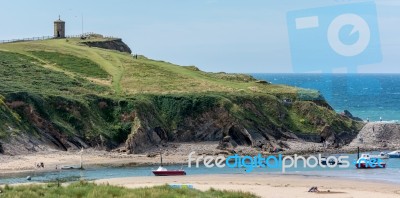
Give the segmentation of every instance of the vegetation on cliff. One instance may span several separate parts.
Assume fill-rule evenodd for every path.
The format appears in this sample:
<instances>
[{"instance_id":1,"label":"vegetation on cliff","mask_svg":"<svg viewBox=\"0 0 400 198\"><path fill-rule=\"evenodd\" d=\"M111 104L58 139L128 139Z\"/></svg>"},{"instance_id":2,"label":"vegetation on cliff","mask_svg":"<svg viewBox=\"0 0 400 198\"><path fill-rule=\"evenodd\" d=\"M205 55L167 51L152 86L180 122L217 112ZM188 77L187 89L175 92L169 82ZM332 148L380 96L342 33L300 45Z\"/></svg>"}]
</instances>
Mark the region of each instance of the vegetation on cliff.
<instances>
[{"instance_id":1,"label":"vegetation on cliff","mask_svg":"<svg viewBox=\"0 0 400 198\"><path fill-rule=\"evenodd\" d=\"M229 134L239 144L260 147L274 147L279 139L295 138L296 135L313 135L329 138L336 135L354 137L361 125L346 117L336 114L317 91L300 89L283 85L276 85L258 81L249 75L203 72L193 66L184 67L161 61L152 60L142 56L134 57L130 54L118 51L87 46L78 39L59 39L40 41L0 44L0 147L3 143L2 150L7 153L13 153L18 146L24 144L23 151L34 151L38 149L37 145L42 144L52 145L57 148L65 150L76 147L96 147L110 149L123 145L130 152L143 152L149 147L171 141L218 141ZM30 139L27 143L20 138L23 136ZM292 102L284 102L288 98ZM96 42L102 41L97 38Z\"/></svg>"}]
</instances>

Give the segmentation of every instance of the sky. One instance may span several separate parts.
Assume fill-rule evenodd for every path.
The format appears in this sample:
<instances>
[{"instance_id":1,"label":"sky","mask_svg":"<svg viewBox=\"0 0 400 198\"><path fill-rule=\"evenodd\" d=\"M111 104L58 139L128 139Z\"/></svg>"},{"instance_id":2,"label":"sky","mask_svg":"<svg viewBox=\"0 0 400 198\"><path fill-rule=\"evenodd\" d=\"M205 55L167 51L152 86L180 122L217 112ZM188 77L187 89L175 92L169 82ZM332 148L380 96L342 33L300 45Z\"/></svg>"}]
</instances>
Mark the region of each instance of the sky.
<instances>
[{"instance_id":1,"label":"sky","mask_svg":"<svg viewBox=\"0 0 400 198\"><path fill-rule=\"evenodd\" d=\"M131 47L133 53L141 54L153 59L166 61L182 65L194 65L205 71L215 72L264 73L320 72L326 69L324 62L330 63L327 72L390 73L400 73L400 57L398 53L400 49L400 1L396 0L375 0L377 14L371 17L377 19L377 26L371 27L371 38L378 42L378 48L374 44L375 50L366 50L357 58L339 57L325 57L322 51L331 50L326 39L326 28L341 10L340 6L346 4L359 4L367 0L247 0L104 0L68 0L64 1L44 0L33 1L23 0L1 0L0 13L0 40L24 38L40 36L49 36L53 34L53 22L60 15L62 20L66 21L66 35L76 35L82 33L82 15L83 17L83 32L94 32L105 35L119 37ZM307 34L310 40L306 42L289 28L289 14L296 11L303 13L318 14L320 28L308 30L312 33ZM319 57L322 62L320 67L309 69L304 69L295 57L303 58L303 64L314 63L313 57ZM351 40L349 44L354 44L362 33L352 32L347 37ZM354 10L365 14L367 23L369 23L369 11L356 6ZM300 51L295 47L293 40L301 40ZM325 7L335 12L317 11ZM378 57L373 60L366 59L362 57ZM315 51L306 51L316 45ZM345 30L340 29L340 34L346 34ZM316 11L308 11L316 7ZM313 30L321 31L321 35Z\"/></svg>"}]
</instances>

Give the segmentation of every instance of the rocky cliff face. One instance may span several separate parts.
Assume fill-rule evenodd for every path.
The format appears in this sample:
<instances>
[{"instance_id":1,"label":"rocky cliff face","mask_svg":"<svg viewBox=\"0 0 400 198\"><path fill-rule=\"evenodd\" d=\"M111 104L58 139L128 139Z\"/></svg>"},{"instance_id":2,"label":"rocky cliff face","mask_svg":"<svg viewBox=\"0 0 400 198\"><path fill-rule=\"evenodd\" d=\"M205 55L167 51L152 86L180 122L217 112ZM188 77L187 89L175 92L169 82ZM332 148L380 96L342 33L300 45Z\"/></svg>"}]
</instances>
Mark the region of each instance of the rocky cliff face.
<instances>
[{"instance_id":1,"label":"rocky cliff face","mask_svg":"<svg viewBox=\"0 0 400 198\"><path fill-rule=\"evenodd\" d=\"M64 98L56 97L43 98L24 93L13 93L8 95L0 105L0 114L2 114L2 121L8 121L1 127L1 131L4 137L0 137L0 145L3 145L0 153L12 155L46 150L50 149L65 150L82 148L87 148L91 146L95 146L96 137L93 142L85 137L87 127L84 131L85 124L83 118L88 111L81 104L75 101L69 101ZM69 122L70 131L61 125ZM74 130L82 132L80 133L72 134Z\"/></svg>"},{"instance_id":2,"label":"rocky cliff face","mask_svg":"<svg viewBox=\"0 0 400 198\"><path fill-rule=\"evenodd\" d=\"M221 141L230 144L221 145L221 148L231 149L237 146L246 146L268 151L274 149L290 150L291 149L284 141L300 139L317 142L325 140L333 146L341 146L349 142L357 135L359 123L338 114L324 106L319 105L320 102L304 101L294 101L292 105L287 105L280 99L271 95L190 94L174 95L144 95L131 98L121 99L103 98L95 96L89 96L82 100L76 100L53 96L49 97L24 93L13 93L5 96L4 101L0 106L0 111L8 119L7 126L0 126L1 131L5 131L5 138L0 138L1 151L6 154L16 154L49 149L66 150L91 147L108 150L117 148L130 153L142 153L159 146L168 143L214 141ZM313 137L308 139L303 137Z\"/></svg>"},{"instance_id":3,"label":"rocky cliff face","mask_svg":"<svg viewBox=\"0 0 400 198\"><path fill-rule=\"evenodd\" d=\"M371 123L367 123L361 130L357 136L349 145L349 147L359 147L372 149L377 148L396 148L396 149L400 147L400 124L382 123L376 122Z\"/></svg>"},{"instance_id":4,"label":"rocky cliff face","mask_svg":"<svg viewBox=\"0 0 400 198\"><path fill-rule=\"evenodd\" d=\"M122 43L122 39L111 39L113 40L103 41L92 41L82 42L82 43L91 47L95 47L107 49L120 51L121 52L125 52L131 54L132 52L128 45L126 45L123 41Z\"/></svg>"},{"instance_id":5,"label":"rocky cliff face","mask_svg":"<svg viewBox=\"0 0 400 198\"><path fill-rule=\"evenodd\" d=\"M126 144L127 150L134 153L139 153L144 151L149 148L168 142L190 142L213 141L219 141L227 136L231 136L233 141L238 145L251 146L261 146L264 144L268 144L264 137L259 137L265 142L261 143L256 141L255 137L259 136L263 133L267 133L264 130L254 131L255 134L252 136L243 125L244 123L233 116L227 110L218 107L191 117L185 117L182 123L179 123L179 126L168 134L167 130L160 126L153 127L149 126L149 121L147 116L143 116L135 121L135 126L132 131L132 133L128 138Z\"/></svg>"},{"instance_id":6,"label":"rocky cliff face","mask_svg":"<svg viewBox=\"0 0 400 198\"><path fill-rule=\"evenodd\" d=\"M150 109L156 109L156 112L148 111L140 113L134 122L134 126L127 140L125 149L133 153L141 153L152 147L169 142L189 142L212 141L221 141L220 148L232 149L232 146L247 146L269 151L273 149L287 150L292 149L282 141L303 139L316 142L326 141L328 146L337 147L346 145L356 136L361 124L350 119L339 115L324 107L312 102L297 102L291 107L285 106L283 102L276 98L261 97L253 100L244 98L240 98L241 102L231 99L229 104L212 106L199 112L194 109L177 122L171 129L166 123L174 122L173 119L163 120L157 110L169 112L165 109L161 110L160 107L154 107ZM182 103L191 103L180 98L171 97L162 99L155 104L163 105L166 101L177 100ZM179 105L173 106L175 112L183 112ZM292 120L296 116L303 117L300 121L304 124ZM309 126L311 131L304 131L304 125ZM313 137L312 140L303 137ZM302 108L308 108L307 112ZM320 112L315 114L316 109Z\"/></svg>"}]
</instances>

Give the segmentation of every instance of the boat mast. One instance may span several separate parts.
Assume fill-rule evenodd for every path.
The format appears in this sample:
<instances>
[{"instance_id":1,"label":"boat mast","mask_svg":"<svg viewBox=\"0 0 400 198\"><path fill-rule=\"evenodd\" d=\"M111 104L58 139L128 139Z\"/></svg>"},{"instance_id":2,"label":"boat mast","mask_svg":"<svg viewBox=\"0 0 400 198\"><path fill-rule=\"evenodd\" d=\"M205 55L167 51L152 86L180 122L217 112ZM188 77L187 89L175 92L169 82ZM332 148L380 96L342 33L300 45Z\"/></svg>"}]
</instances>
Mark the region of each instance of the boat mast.
<instances>
[{"instance_id":1,"label":"boat mast","mask_svg":"<svg viewBox=\"0 0 400 198\"><path fill-rule=\"evenodd\" d=\"M79 151L80 155L80 169L82 169L83 168L82 163L83 147L82 146L80 153Z\"/></svg>"},{"instance_id":2,"label":"boat mast","mask_svg":"<svg viewBox=\"0 0 400 198\"><path fill-rule=\"evenodd\" d=\"M163 166L162 157L162 151L160 150L161 163L161 168Z\"/></svg>"},{"instance_id":3,"label":"boat mast","mask_svg":"<svg viewBox=\"0 0 400 198\"><path fill-rule=\"evenodd\" d=\"M80 169L82 169L82 153L80 156Z\"/></svg>"}]
</instances>

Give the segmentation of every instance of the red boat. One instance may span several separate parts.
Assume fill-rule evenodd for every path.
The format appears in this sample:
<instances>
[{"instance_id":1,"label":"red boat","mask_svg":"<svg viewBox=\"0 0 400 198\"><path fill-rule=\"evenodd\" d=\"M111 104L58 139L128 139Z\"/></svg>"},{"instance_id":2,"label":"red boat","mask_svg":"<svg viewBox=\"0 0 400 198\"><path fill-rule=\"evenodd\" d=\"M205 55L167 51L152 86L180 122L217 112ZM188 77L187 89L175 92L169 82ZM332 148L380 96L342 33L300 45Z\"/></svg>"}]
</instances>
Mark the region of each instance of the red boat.
<instances>
[{"instance_id":1,"label":"red boat","mask_svg":"<svg viewBox=\"0 0 400 198\"><path fill-rule=\"evenodd\" d=\"M156 170L154 170L152 171L155 176L177 176L186 175L186 172L183 170L168 170L165 168L161 166Z\"/></svg>"},{"instance_id":2,"label":"red boat","mask_svg":"<svg viewBox=\"0 0 400 198\"><path fill-rule=\"evenodd\" d=\"M363 169L369 169L382 168L386 168L386 163L381 159L372 157L368 154L362 154L360 158L357 160L356 165L355 163L356 168Z\"/></svg>"},{"instance_id":3,"label":"red boat","mask_svg":"<svg viewBox=\"0 0 400 198\"><path fill-rule=\"evenodd\" d=\"M156 170L154 170L152 171L155 176L179 176L186 175L186 173L185 171L181 169L182 170L167 170L167 169L163 167L162 158L162 153L160 153L161 163L160 162L160 167Z\"/></svg>"}]
</instances>

